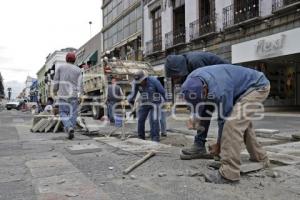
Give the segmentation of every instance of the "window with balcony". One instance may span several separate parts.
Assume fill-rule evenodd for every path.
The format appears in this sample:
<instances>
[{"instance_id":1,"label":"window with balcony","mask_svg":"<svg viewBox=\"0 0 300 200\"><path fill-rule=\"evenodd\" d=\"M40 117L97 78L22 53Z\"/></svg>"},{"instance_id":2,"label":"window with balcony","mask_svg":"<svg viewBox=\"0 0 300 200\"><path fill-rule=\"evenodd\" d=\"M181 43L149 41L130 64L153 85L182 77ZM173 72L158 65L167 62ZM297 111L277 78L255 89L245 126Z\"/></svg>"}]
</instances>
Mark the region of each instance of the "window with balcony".
<instances>
[{"instance_id":1,"label":"window with balcony","mask_svg":"<svg viewBox=\"0 0 300 200\"><path fill-rule=\"evenodd\" d=\"M288 7L292 7L294 5L299 5L300 3L300 1L298 0L272 0L272 11L274 12Z\"/></svg>"},{"instance_id":2,"label":"window with balcony","mask_svg":"<svg viewBox=\"0 0 300 200\"><path fill-rule=\"evenodd\" d=\"M166 33L165 38L166 41L165 42L166 48L170 48L176 45L183 44L186 42L186 38L185 19L185 8L184 1L182 0L173 0L173 31Z\"/></svg>"},{"instance_id":3,"label":"window with balcony","mask_svg":"<svg viewBox=\"0 0 300 200\"><path fill-rule=\"evenodd\" d=\"M224 8L223 11L223 24L225 28L228 27L253 19L260 16L260 1L258 0L234 0L234 4Z\"/></svg>"},{"instance_id":4,"label":"window with balcony","mask_svg":"<svg viewBox=\"0 0 300 200\"><path fill-rule=\"evenodd\" d=\"M151 12L152 22L152 30L153 40L146 42L146 54L150 54L154 52L156 52L162 50L162 38L161 21L161 9L160 7L155 10Z\"/></svg>"},{"instance_id":5,"label":"window with balcony","mask_svg":"<svg viewBox=\"0 0 300 200\"><path fill-rule=\"evenodd\" d=\"M199 0L199 19L198 19L190 24L190 36L191 40L197 39L198 38L204 35L215 32L216 27L215 14L215 4L214 0Z\"/></svg>"}]
</instances>

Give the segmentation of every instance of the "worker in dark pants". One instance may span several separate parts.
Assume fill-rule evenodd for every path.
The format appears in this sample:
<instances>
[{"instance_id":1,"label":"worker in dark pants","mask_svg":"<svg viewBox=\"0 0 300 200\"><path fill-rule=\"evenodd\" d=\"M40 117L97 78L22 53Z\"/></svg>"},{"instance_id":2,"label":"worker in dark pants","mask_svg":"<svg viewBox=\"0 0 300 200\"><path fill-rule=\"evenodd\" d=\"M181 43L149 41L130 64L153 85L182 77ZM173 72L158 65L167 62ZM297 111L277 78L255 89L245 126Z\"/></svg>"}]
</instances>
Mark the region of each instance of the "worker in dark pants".
<instances>
[{"instance_id":1,"label":"worker in dark pants","mask_svg":"<svg viewBox=\"0 0 300 200\"><path fill-rule=\"evenodd\" d=\"M270 91L270 83L264 74L255 70L239 66L224 64L226 65L217 65L205 67L196 70L189 75L183 85L181 90L187 102L193 106L194 114L200 114L200 121L204 103L209 102L214 104L218 111L218 138L217 143L211 151L212 155L221 153L221 166L219 171L210 173L205 176L207 182L217 183L231 183L240 180L240 154L244 143L250 155L250 161L261 162L265 168L269 166L269 160L266 152L257 141L252 121L256 111L261 109L263 101L267 98Z\"/></svg>"},{"instance_id":2,"label":"worker in dark pants","mask_svg":"<svg viewBox=\"0 0 300 200\"><path fill-rule=\"evenodd\" d=\"M166 76L171 78L173 84L182 84L190 73L199 68L212 65L225 64L229 63L218 56L212 53L206 52L190 52L182 55L169 55L166 60L165 67ZM191 147L182 149L182 153L179 157L184 160L206 158L211 158L212 156L207 153L205 146L208 130L210 123L212 114L214 111L214 106L210 105L206 105L201 114L204 119L204 116L206 120L202 120L201 123L202 129L197 131L197 135L195 137L194 143Z\"/></svg>"},{"instance_id":3,"label":"worker in dark pants","mask_svg":"<svg viewBox=\"0 0 300 200\"><path fill-rule=\"evenodd\" d=\"M160 116L160 105L162 102L162 98L166 99L165 98L165 91L161 83L154 77L147 75L144 71L140 70L135 74L134 78L132 91L128 98L128 102L132 104L134 103L136 97L138 92L140 93L140 100L141 102L138 108L138 138L145 140L145 122L148 116L148 114L151 119L152 124L150 132L151 140L156 142L160 142L160 134L159 136L160 128L159 122Z\"/></svg>"}]
</instances>

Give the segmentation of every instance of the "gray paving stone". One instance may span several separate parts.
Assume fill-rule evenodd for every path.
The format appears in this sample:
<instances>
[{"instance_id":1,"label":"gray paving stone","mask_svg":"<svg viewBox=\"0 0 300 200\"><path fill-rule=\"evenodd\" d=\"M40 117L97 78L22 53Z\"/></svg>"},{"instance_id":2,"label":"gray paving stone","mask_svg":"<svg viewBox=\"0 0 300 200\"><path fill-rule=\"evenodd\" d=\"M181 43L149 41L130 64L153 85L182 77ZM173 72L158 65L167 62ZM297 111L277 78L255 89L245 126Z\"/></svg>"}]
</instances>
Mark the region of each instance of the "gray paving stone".
<instances>
[{"instance_id":1,"label":"gray paving stone","mask_svg":"<svg viewBox=\"0 0 300 200\"><path fill-rule=\"evenodd\" d=\"M69 161L64 158L49 158L51 159L46 159L34 160L26 162L26 166L30 169L31 173L34 178L41 177L47 177L65 174L69 174L74 173L79 171L69 162Z\"/></svg>"},{"instance_id":2,"label":"gray paving stone","mask_svg":"<svg viewBox=\"0 0 300 200\"><path fill-rule=\"evenodd\" d=\"M280 153L288 151L292 152L295 151L300 151L300 142L293 142L289 143L277 145L270 146L264 147L267 151L275 152L276 153Z\"/></svg>"},{"instance_id":3,"label":"gray paving stone","mask_svg":"<svg viewBox=\"0 0 300 200\"><path fill-rule=\"evenodd\" d=\"M23 181L25 180L27 171L25 167L17 166L11 167L13 166L1 166L0 169L0 183L10 182L15 181Z\"/></svg>"},{"instance_id":4,"label":"gray paving stone","mask_svg":"<svg viewBox=\"0 0 300 200\"><path fill-rule=\"evenodd\" d=\"M246 163L241 165L240 170L241 173L244 174L252 172L258 171L262 169L263 169L263 165L262 163L258 163L252 162L250 163Z\"/></svg>"},{"instance_id":5,"label":"gray paving stone","mask_svg":"<svg viewBox=\"0 0 300 200\"><path fill-rule=\"evenodd\" d=\"M89 180L81 173L75 173L71 175L54 176L45 178L40 178L35 180L35 186L36 184L38 198L39 200L54 199L65 200L63 199L82 200L99 200L99 199L103 200L110 199L107 194L106 194L98 188ZM62 184L62 179L64 181Z\"/></svg>"},{"instance_id":6,"label":"gray paving stone","mask_svg":"<svg viewBox=\"0 0 300 200\"><path fill-rule=\"evenodd\" d=\"M293 165L300 164L300 157L290 155L286 154L278 153L268 152L268 156L270 161L275 164L288 165Z\"/></svg>"},{"instance_id":7,"label":"gray paving stone","mask_svg":"<svg viewBox=\"0 0 300 200\"><path fill-rule=\"evenodd\" d=\"M90 153L99 152L103 149L101 148L97 145L92 143L84 143L82 144L76 144L69 146L66 147L66 149L69 153L74 154L79 154Z\"/></svg>"},{"instance_id":8,"label":"gray paving stone","mask_svg":"<svg viewBox=\"0 0 300 200\"><path fill-rule=\"evenodd\" d=\"M274 171L277 171L292 175L293 176L295 176L300 177L300 166L298 165L293 165L291 166L282 166L273 168Z\"/></svg>"}]
</instances>

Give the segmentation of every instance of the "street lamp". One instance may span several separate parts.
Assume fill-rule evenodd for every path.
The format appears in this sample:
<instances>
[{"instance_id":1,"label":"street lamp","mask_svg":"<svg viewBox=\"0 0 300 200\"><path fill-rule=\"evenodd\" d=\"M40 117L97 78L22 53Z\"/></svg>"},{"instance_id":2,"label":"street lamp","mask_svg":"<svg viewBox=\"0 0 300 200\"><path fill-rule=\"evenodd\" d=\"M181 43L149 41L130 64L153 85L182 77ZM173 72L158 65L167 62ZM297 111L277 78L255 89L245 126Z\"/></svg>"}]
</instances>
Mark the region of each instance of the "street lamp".
<instances>
[{"instance_id":1,"label":"street lamp","mask_svg":"<svg viewBox=\"0 0 300 200\"><path fill-rule=\"evenodd\" d=\"M10 101L11 97L11 94L12 88L7 88L8 92L8 98Z\"/></svg>"},{"instance_id":2,"label":"street lamp","mask_svg":"<svg viewBox=\"0 0 300 200\"><path fill-rule=\"evenodd\" d=\"M90 37L92 37L92 21L89 21L90 29Z\"/></svg>"}]
</instances>

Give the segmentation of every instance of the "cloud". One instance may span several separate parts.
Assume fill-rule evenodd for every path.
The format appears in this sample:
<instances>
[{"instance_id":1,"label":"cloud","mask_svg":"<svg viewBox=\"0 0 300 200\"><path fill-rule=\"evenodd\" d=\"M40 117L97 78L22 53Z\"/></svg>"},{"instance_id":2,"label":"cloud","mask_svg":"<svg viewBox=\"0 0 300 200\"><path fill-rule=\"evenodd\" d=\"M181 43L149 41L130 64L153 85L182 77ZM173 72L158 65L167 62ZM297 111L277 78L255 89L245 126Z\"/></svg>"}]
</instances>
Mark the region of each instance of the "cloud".
<instances>
[{"instance_id":1,"label":"cloud","mask_svg":"<svg viewBox=\"0 0 300 200\"><path fill-rule=\"evenodd\" d=\"M31 72L33 71L28 69L28 67L26 70L26 67L22 68L18 68L4 67L0 67L0 70L3 70L13 72ZM0 58L1 60L1 56Z\"/></svg>"}]
</instances>

